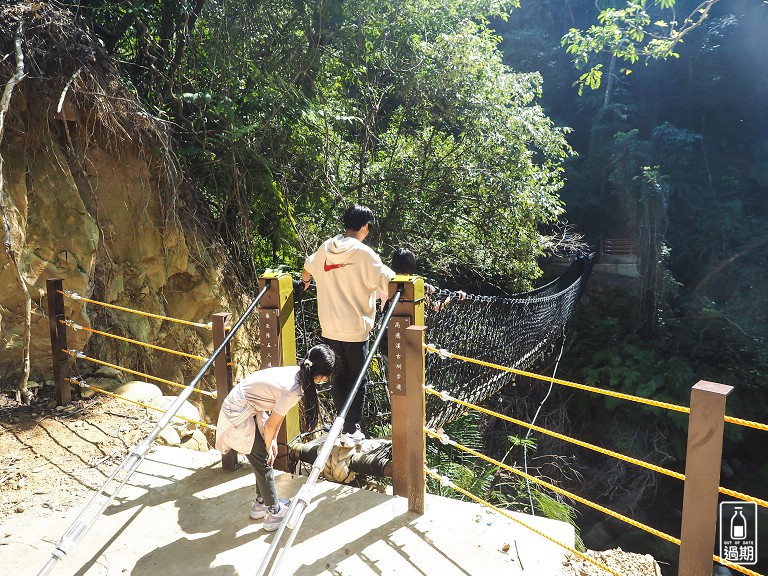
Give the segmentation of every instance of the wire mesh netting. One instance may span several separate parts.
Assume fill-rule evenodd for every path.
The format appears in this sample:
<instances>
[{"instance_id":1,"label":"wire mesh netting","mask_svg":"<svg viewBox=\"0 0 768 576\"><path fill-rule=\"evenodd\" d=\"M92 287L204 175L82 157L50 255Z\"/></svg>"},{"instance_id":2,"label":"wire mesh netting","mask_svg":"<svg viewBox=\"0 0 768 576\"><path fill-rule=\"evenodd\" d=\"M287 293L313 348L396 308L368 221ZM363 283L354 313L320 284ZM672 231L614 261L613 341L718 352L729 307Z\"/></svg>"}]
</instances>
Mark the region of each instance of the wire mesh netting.
<instances>
[{"instance_id":1,"label":"wire mesh netting","mask_svg":"<svg viewBox=\"0 0 768 576\"><path fill-rule=\"evenodd\" d=\"M427 342L456 354L523 370L529 369L542 359L562 334L576 308L592 268L593 257L580 257L575 260L564 274L546 285L528 292L506 296L481 296L469 294L463 300L454 292L439 290L430 295L430 302L437 303L450 298L450 305L442 307L425 306L425 322L428 327ZM426 354L426 383L459 399L472 403L481 403L513 381L514 374L467 362L443 358L437 354ZM369 370L363 426L372 434L376 430L386 430L391 412L387 381L387 357L378 351ZM296 296L297 354L301 359L313 345L322 342L321 331L317 317L317 299L308 294ZM431 395L427 400L427 421L429 427L441 427L460 416L464 410L459 404L443 402ZM326 414L335 414L329 392L319 394Z\"/></svg>"}]
</instances>

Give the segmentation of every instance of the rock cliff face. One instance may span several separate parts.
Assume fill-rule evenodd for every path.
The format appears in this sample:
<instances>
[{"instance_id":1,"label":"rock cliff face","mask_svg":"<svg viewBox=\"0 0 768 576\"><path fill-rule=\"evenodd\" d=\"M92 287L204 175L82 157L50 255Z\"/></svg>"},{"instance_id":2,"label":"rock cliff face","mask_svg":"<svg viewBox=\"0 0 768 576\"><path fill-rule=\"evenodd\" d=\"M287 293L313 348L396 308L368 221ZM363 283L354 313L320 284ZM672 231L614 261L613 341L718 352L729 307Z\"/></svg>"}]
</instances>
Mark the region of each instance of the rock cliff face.
<instances>
[{"instance_id":1,"label":"rock cliff face","mask_svg":"<svg viewBox=\"0 0 768 576\"><path fill-rule=\"evenodd\" d=\"M46 279L62 278L65 289L91 299L164 316L207 324L213 313L239 308L235 289L221 290L223 260L198 223L162 122L149 116L124 86L114 66L99 44L68 20L67 13L46 6L21 4L0 9L0 48L3 54L16 54L14 35L26 30L22 43L26 76L14 86L0 130L2 217L10 231L12 250L32 299L30 380L51 380L52 358L47 308ZM211 352L212 332L205 328L191 327L155 318L122 312L66 297L66 317L82 326L204 357ZM80 330L67 330L68 348L86 352L88 356L184 384L199 370L203 362L165 353ZM5 388L12 388L23 372L22 354L26 301L13 260L0 254L0 378ZM11 78L16 64L12 57L0 62L0 79ZM78 361L72 372L94 372L99 365Z\"/></svg>"},{"instance_id":2,"label":"rock cliff face","mask_svg":"<svg viewBox=\"0 0 768 576\"><path fill-rule=\"evenodd\" d=\"M218 270L200 240L188 237L171 206L166 206L149 162L133 153L112 154L96 146L85 148L80 157L72 158L54 138L42 141L36 149L15 145L4 147L3 154L10 160L6 165L6 184L14 203L5 210L12 215L12 235L20 251L19 264L32 296L31 379L50 379L52 365L47 307L46 279L62 277L65 289L95 300L189 321L208 323L211 314L222 310L218 288ZM211 339L208 330L194 330L144 316L120 313L65 297L66 317L83 326L107 330L111 323L117 334L145 342L176 348L182 343L198 350ZM0 371L10 378L19 368L24 299L9 261L0 272L0 304L2 308ZM105 361L117 362L128 353L135 360L151 360L152 355L116 343L89 341L89 332L68 332L68 345L78 350L85 348ZM167 373L169 366L165 361L157 366Z\"/></svg>"}]
</instances>

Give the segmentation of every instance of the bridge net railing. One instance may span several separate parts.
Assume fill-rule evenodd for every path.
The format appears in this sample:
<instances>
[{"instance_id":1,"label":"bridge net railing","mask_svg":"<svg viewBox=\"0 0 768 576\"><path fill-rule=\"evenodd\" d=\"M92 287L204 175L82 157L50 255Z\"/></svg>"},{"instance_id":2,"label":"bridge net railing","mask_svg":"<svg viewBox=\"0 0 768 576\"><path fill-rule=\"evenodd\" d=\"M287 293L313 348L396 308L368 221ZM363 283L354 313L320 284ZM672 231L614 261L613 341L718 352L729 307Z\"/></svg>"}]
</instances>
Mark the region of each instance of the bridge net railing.
<instances>
[{"instance_id":1,"label":"bridge net railing","mask_svg":"<svg viewBox=\"0 0 768 576\"><path fill-rule=\"evenodd\" d=\"M594 256L577 258L561 276L543 286L527 292L505 296L485 296L469 294L462 299L457 292L438 290L431 294L425 308L425 322L428 327L427 341L440 348L447 348L456 353L525 369L532 367L549 353L575 311L592 269ZM446 362L437 355L429 354L426 359L426 384L437 387L466 402L481 403L515 379L515 374L504 373L476 364ZM378 427L385 428L389 423L391 409L387 386L387 358L379 353L374 358L369 369L363 424L372 435ZM322 339L317 314L317 301L313 291L303 293L297 290L295 299L296 343L298 358ZM465 410L459 405L442 403L432 398L427 399L427 424L431 427L440 427L460 416ZM329 414L335 414L329 394L320 393L320 399ZM441 306L448 299L450 304Z\"/></svg>"},{"instance_id":2,"label":"bridge net railing","mask_svg":"<svg viewBox=\"0 0 768 576\"><path fill-rule=\"evenodd\" d=\"M438 291L430 296L431 302L441 302L451 295L451 304L438 310L428 305L426 314L427 342L439 348L446 348L457 354L508 365L521 369L530 368L548 354L564 330L575 311L592 269L593 257L576 259L565 273L552 282L533 291L507 296L480 296L469 294L464 300L446 291ZM445 362L439 354L429 354L426 359L426 384L437 387L466 402L481 403L514 380L515 374L500 372L478 364ZM460 416L465 410L459 405L442 403L430 397L427 403L427 425L433 428L442 426Z\"/></svg>"}]
</instances>

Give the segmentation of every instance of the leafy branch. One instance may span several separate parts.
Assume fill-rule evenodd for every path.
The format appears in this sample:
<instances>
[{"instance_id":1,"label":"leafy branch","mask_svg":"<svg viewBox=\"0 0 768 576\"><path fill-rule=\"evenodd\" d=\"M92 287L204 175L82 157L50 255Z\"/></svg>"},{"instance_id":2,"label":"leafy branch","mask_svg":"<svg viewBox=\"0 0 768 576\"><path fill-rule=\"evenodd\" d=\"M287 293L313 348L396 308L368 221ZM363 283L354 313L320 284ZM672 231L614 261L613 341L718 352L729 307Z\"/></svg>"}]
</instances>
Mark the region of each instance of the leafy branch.
<instances>
[{"instance_id":1,"label":"leafy branch","mask_svg":"<svg viewBox=\"0 0 768 576\"><path fill-rule=\"evenodd\" d=\"M608 8L601 11L597 18L599 23L591 26L585 31L572 27L560 42L572 56L576 68L580 70L587 68L575 83L581 96L585 85L594 90L600 87L603 74L602 64L592 64L598 55L606 52L632 65L642 58L648 61L680 56L675 50L685 36L705 22L712 8L719 0L702 0L683 21L677 19L675 12L676 0L653 0L649 7L649 0L629 0L623 8ZM631 74L631 68L623 68L625 74ZM670 20L662 18L666 14L672 15Z\"/></svg>"}]
</instances>

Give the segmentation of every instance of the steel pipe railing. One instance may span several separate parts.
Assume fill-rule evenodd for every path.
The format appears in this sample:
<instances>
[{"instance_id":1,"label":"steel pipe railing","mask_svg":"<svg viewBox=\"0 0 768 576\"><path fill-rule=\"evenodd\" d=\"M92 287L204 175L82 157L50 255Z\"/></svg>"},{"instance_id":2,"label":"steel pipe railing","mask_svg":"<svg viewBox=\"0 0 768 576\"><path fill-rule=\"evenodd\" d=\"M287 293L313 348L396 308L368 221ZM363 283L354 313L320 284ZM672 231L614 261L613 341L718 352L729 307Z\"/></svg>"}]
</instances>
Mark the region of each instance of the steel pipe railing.
<instances>
[{"instance_id":1,"label":"steel pipe railing","mask_svg":"<svg viewBox=\"0 0 768 576\"><path fill-rule=\"evenodd\" d=\"M262 289L208 360L198 373L179 395L147 437L136 445L87 504L67 530L56 545L49 560L43 568L38 572L38 576L46 576L53 568L58 560L62 558L79 542L117 495L120 490L136 470L160 433L171 420L212 365L219 354L223 352L234 335L253 311L269 288L268 284ZM122 470L126 472L125 476L111 494L106 494L106 487L111 484ZM94 513L92 509L102 495L108 496L106 500Z\"/></svg>"}]
</instances>

